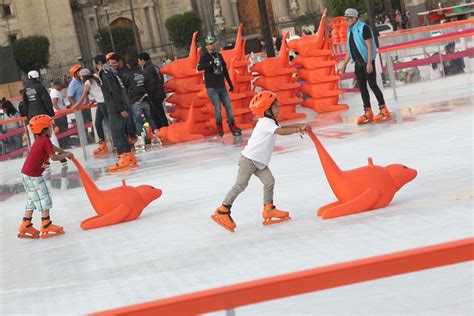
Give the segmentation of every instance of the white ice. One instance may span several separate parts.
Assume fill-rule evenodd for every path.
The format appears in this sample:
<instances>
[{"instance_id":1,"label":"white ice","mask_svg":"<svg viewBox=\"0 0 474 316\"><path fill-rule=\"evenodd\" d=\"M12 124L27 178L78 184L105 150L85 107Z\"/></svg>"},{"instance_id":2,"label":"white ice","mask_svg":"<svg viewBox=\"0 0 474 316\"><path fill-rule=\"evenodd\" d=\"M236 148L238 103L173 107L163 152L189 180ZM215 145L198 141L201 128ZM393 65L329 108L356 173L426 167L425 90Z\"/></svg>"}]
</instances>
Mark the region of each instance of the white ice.
<instances>
[{"instance_id":1,"label":"white ice","mask_svg":"<svg viewBox=\"0 0 474 316\"><path fill-rule=\"evenodd\" d=\"M25 194L16 195L0 203L1 285L0 314L5 315L31 314L40 315L84 314L305 269L470 237L473 233L473 78L467 75L398 88L399 101L393 100L389 90L384 90L389 105L397 117L396 123L356 126L352 121L361 111L360 95L351 95L340 101L351 106L350 111L342 114L342 122L324 126L333 116L319 116L314 122L311 110L309 119L329 152L342 169L349 169L366 165L368 155L379 165L402 163L418 170L418 177L399 191L391 205L383 209L330 220L322 220L314 215L317 208L335 200L313 145L308 137L301 139L296 135L279 138L270 166L276 180L275 205L291 212L292 220L285 224L266 227L261 226L262 186L258 179L252 179L247 189L234 203L232 215L237 224L236 233L232 234L215 224L209 217L235 181L240 147L218 143L209 138L204 141L167 147L138 155L140 168L130 174L101 176L96 184L103 189L120 185L121 177L130 185L149 184L163 189L163 196L148 206L137 221L84 232L78 224L94 213L83 189L52 190L54 205L51 215L54 222L65 227L66 235L44 240L20 240L16 236L25 204ZM465 263L278 300L236 309L236 315L426 314L433 315L467 315L473 312L473 264ZM16 180L22 159L0 163L2 183ZM90 168L102 167L113 161L81 160ZM35 226L40 221L36 213Z\"/></svg>"}]
</instances>

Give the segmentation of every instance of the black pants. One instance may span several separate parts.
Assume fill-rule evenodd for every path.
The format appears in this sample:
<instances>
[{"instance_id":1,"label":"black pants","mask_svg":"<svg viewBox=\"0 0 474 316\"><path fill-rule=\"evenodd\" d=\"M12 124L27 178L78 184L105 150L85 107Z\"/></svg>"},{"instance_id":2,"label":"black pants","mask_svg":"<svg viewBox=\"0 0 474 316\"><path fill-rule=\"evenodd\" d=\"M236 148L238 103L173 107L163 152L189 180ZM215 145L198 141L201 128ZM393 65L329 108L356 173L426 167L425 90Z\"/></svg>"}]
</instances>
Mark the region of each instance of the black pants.
<instances>
[{"instance_id":1,"label":"black pants","mask_svg":"<svg viewBox=\"0 0 474 316\"><path fill-rule=\"evenodd\" d=\"M152 119L156 122L158 129L162 127L169 126L168 120L166 114L164 110L163 103L164 99L155 97L151 99L151 115Z\"/></svg>"},{"instance_id":2,"label":"black pants","mask_svg":"<svg viewBox=\"0 0 474 316\"><path fill-rule=\"evenodd\" d=\"M102 124L102 123L104 119L108 121L108 113L105 102L103 102L97 104L97 109L95 121L95 127L100 141L104 141L105 139L104 130Z\"/></svg>"},{"instance_id":3,"label":"black pants","mask_svg":"<svg viewBox=\"0 0 474 316\"><path fill-rule=\"evenodd\" d=\"M59 129L57 134L63 133L64 132L68 130L68 125L67 116L65 115L63 116L58 118L54 120L55 124L58 128ZM71 148L70 147L70 140L69 136L67 136L60 139L58 139L59 147L63 149Z\"/></svg>"},{"instance_id":4,"label":"black pants","mask_svg":"<svg viewBox=\"0 0 474 316\"><path fill-rule=\"evenodd\" d=\"M373 67L373 71L369 74L366 70L366 65L368 64L362 63L357 63L356 61L355 68L355 73L358 86L360 90L364 106L364 109L371 107L370 101L370 97L369 92L367 86L367 81L371 89L374 93L377 99L379 106L380 107L385 104L384 98L382 93L376 82L376 78L375 59L372 62Z\"/></svg>"},{"instance_id":5,"label":"black pants","mask_svg":"<svg viewBox=\"0 0 474 316\"><path fill-rule=\"evenodd\" d=\"M130 147L128 143L127 137L125 135L125 131L126 119L122 117L120 113L110 113L109 111L108 116L109 126L114 144L117 148L117 152L119 155L126 152L130 152Z\"/></svg>"}]
</instances>

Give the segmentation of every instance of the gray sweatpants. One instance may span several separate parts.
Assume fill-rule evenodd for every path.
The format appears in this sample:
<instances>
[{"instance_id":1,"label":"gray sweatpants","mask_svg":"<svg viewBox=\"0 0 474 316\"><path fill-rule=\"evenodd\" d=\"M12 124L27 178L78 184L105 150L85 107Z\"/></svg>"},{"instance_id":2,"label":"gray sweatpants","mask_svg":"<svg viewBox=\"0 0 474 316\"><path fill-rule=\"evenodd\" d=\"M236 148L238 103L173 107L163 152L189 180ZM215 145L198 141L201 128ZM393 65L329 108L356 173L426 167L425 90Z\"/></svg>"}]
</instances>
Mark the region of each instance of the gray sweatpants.
<instances>
[{"instance_id":1,"label":"gray sweatpants","mask_svg":"<svg viewBox=\"0 0 474 316\"><path fill-rule=\"evenodd\" d=\"M244 191L248 184L250 179L253 174L258 177L264 186L263 190L264 200L264 204L266 203L273 202L273 194L274 190L275 180L270 170L267 165L264 169L258 169L253 162L253 161L241 155L239 162L239 168L237 178L235 184L227 194L223 202L223 205L231 206L239 194Z\"/></svg>"}]
</instances>

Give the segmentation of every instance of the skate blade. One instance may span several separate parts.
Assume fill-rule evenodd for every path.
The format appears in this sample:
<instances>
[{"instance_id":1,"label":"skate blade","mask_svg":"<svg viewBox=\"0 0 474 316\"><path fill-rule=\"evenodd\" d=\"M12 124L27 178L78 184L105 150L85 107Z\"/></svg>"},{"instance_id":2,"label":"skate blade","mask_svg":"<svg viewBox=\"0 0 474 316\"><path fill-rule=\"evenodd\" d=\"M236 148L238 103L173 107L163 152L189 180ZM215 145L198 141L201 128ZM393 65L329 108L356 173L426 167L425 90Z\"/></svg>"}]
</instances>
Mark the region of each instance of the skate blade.
<instances>
[{"instance_id":1,"label":"skate blade","mask_svg":"<svg viewBox=\"0 0 474 316\"><path fill-rule=\"evenodd\" d=\"M41 235L41 237L42 239L54 237L59 235L63 235L65 232L63 231L59 231L61 232L43 232Z\"/></svg>"},{"instance_id":2,"label":"skate blade","mask_svg":"<svg viewBox=\"0 0 474 316\"><path fill-rule=\"evenodd\" d=\"M370 120L362 122L357 122L357 125L363 125L368 124L374 122L374 120Z\"/></svg>"},{"instance_id":3,"label":"skate blade","mask_svg":"<svg viewBox=\"0 0 474 316\"><path fill-rule=\"evenodd\" d=\"M40 236L38 233L37 235L33 235L25 233L20 233L16 236L19 238L24 239L39 239L40 237Z\"/></svg>"},{"instance_id":4,"label":"skate blade","mask_svg":"<svg viewBox=\"0 0 474 316\"><path fill-rule=\"evenodd\" d=\"M390 118L386 118L379 120L374 120L375 123L380 123L387 122L392 120L392 117L388 117Z\"/></svg>"},{"instance_id":5,"label":"skate blade","mask_svg":"<svg viewBox=\"0 0 474 316\"><path fill-rule=\"evenodd\" d=\"M130 172L132 168L130 166L126 166L128 167L112 170L114 171L108 170L107 171L107 172L112 174L117 173L126 172Z\"/></svg>"},{"instance_id":6,"label":"skate blade","mask_svg":"<svg viewBox=\"0 0 474 316\"><path fill-rule=\"evenodd\" d=\"M267 226L282 223L287 221L291 219L291 217L284 217L286 218L276 219L266 219L261 223L265 226Z\"/></svg>"},{"instance_id":7,"label":"skate blade","mask_svg":"<svg viewBox=\"0 0 474 316\"><path fill-rule=\"evenodd\" d=\"M235 232L235 228L231 228L227 226L215 215L211 215L211 218L217 223L221 226L225 228L227 230L231 232Z\"/></svg>"}]
</instances>

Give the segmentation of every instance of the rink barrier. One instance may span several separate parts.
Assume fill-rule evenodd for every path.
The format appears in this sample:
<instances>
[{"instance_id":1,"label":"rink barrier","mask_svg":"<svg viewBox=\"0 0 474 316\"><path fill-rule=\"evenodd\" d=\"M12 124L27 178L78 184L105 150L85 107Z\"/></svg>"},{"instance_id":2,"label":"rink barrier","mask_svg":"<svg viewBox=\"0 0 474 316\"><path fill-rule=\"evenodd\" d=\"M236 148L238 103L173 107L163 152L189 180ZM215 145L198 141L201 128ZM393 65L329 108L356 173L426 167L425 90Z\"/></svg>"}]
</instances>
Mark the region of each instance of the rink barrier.
<instances>
[{"instance_id":1,"label":"rink barrier","mask_svg":"<svg viewBox=\"0 0 474 316\"><path fill-rule=\"evenodd\" d=\"M85 148L87 144L85 133L86 129L93 126L93 122L84 123L82 117L82 110L90 109L98 105L95 103L81 105L76 109L68 109L56 111L55 113L54 120L64 116L72 113L75 114L76 122L76 127L67 130L55 136L59 139L78 133L78 134L83 152L84 158L87 159L87 154ZM17 156L21 155L29 150L29 145L28 145L7 154L0 155L0 161L4 161ZM25 132L29 132L26 125L7 133L0 135L0 141L14 135ZM23 122L27 121L27 117L13 118L15 119L0 120L0 125L11 123L19 122Z\"/></svg>"},{"instance_id":2,"label":"rink barrier","mask_svg":"<svg viewBox=\"0 0 474 316\"><path fill-rule=\"evenodd\" d=\"M431 25L414 28L407 29L405 30L401 30L389 33L385 33L380 35L379 38L386 39L386 38L395 37L412 34L423 32L438 30L458 26L472 24L474 24L474 20L462 20L458 21L455 21L441 24Z\"/></svg>"},{"instance_id":3,"label":"rink barrier","mask_svg":"<svg viewBox=\"0 0 474 316\"><path fill-rule=\"evenodd\" d=\"M336 264L237 284L173 297L109 310L92 314L97 316L114 315L193 315L218 311L226 310L228 315L234 315L234 308L292 296L393 276L465 262L474 260L474 237L428 246Z\"/></svg>"}]
</instances>

